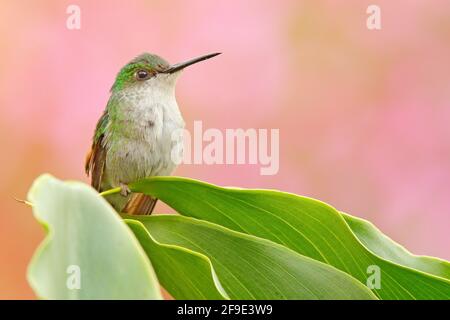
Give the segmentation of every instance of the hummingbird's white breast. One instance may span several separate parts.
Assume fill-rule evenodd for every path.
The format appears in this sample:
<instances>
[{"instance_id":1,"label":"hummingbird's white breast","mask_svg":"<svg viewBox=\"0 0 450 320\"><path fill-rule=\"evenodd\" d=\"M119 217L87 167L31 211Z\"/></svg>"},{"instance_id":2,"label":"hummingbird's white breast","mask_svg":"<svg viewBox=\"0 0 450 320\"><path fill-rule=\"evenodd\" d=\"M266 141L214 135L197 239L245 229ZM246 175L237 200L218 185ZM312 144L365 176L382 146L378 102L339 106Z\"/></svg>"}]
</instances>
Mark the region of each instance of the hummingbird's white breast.
<instances>
[{"instance_id":1,"label":"hummingbird's white breast","mask_svg":"<svg viewBox=\"0 0 450 320\"><path fill-rule=\"evenodd\" d=\"M172 151L175 147L182 151L183 140L181 135L175 135L174 133L184 128L184 123L175 98L175 86L179 73L171 74L160 74L143 82L124 89L114 94L117 101L115 116L111 120L106 131L106 145L107 151L105 177L104 181L111 187L116 187L123 183L127 184L145 177L171 174L177 165L172 161Z\"/></svg>"}]
</instances>

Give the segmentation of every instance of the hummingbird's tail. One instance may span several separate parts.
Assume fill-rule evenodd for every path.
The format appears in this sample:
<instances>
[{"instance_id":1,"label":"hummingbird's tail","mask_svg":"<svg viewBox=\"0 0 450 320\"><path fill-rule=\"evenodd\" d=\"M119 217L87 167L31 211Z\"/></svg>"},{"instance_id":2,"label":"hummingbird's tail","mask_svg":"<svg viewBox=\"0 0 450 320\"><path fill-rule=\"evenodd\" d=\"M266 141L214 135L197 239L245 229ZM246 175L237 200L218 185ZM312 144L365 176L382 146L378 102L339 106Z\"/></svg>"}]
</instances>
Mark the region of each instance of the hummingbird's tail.
<instances>
[{"instance_id":1,"label":"hummingbird's tail","mask_svg":"<svg viewBox=\"0 0 450 320\"><path fill-rule=\"evenodd\" d=\"M156 204L157 200L157 199L147 195L143 194L133 194L131 198L126 205L122 212L127 213L131 215L150 215L152 212Z\"/></svg>"}]
</instances>

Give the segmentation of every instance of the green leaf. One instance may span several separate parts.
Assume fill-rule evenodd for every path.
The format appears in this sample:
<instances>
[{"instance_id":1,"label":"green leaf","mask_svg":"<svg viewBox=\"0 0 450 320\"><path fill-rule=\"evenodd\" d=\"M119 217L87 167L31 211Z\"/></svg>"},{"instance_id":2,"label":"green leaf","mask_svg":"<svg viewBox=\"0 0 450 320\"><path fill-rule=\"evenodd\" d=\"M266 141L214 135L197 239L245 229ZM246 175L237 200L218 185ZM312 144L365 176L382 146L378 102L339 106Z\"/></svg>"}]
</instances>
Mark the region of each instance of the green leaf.
<instances>
[{"instance_id":1,"label":"green leaf","mask_svg":"<svg viewBox=\"0 0 450 320\"><path fill-rule=\"evenodd\" d=\"M146 229L143 224L135 220L127 219L125 220L140 242L151 261L160 282L163 287L170 293L173 298L182 300L195 299L221 300L228 299L228 296L222 287L218 279L211 262L206 256L180 246L163 244L156 241L154 239Z\"/></svg>"},{"instance_id":2,"label":"green leaf","mask_svg":"<svg viewBox=\"0 0 450 320\"><path fill-rule=\"evenodd\" d=\"M33 211L36 218L49 233L36 251L28 268L28 281L38 297L46 299L161 299L159 286L148 258L133 234L114 210L95 190L84 184L77 182L63 182L48 175L42 175L34 183L28 195L28 199L33 205Z\"/></svg>"},{"instance_id":3,"label":"green leaf","mask_svg":"<svg viewBox=\"0 0 450 320\"><path fill-rule=\"evenodd\" d=\"M325 264L303 256L291 250L267 240L236 232L208 222L175 215L158 215L154 216L132 216L143 224L152 238L163 244L186 248L209 258L220 282L231 299L376 299L369 289L350 276ZM177 261L174 268L176 273L169 281L174 282L170 285L175 287L190 268L181 261ZM151 242L147 252L152 261L157 261L161 256L156 247ZM160 265L171 268L165 263ZM145 245L145 240L141 243Z\"/></svg>"},{"instance_id":4,"label":"green leaf","mask_svg":"<svg viewBox=\"0 0 450 320\"><path fill-rule=\"evenodd\" d=\"M132 191L145 193L161 199L183 215L205 220L224 226L230 229L273 241L299 253L330 265L349 274L365 285L369 277L371 268L378 267L381 272L381 288L373 291L382 299L446 299L450 297L450 281L433 275L385 260L366 248L358 239L347 224L341 214L329 205L316 200L281 192L266 190L245 190L219 187L193 180L175 177L153 177L129 185Z\"/></svg>"},{"instance_id":5,"label":"green leaf","mask_svg":"<svg viewBox=\"0 0 450 320\"><path fill-rule=\"evenodd\" d=\"M418 256L411 253L403 247L385 235L370 222L341 212L345 220L354 233L366 248L378 256L395 263L425 272L440 277L450 280L450 263L444 260L432 257L424 256Z\"/></svg>"}]
</instances>

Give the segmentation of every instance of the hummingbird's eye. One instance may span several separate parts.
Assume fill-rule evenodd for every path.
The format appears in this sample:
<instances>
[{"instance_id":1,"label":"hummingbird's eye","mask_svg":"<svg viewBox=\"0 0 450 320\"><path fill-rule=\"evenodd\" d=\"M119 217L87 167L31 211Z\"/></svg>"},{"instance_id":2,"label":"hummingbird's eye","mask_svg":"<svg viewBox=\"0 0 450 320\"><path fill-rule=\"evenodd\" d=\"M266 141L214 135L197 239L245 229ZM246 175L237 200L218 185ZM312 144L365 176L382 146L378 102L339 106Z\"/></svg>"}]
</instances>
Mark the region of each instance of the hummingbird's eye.
<instances>
[{"instance_id":1,"label":"hummingbird's eye","mask_svg":"<svg viewBox=\"0 0 450 320\"><path fill-rule=\"evenodd\" d=\"M145 80L149 78L150 77L150 73L148 71L144 70L138 70L135 75L138 81L139 80Z\"/></svg>"}]
</instances>

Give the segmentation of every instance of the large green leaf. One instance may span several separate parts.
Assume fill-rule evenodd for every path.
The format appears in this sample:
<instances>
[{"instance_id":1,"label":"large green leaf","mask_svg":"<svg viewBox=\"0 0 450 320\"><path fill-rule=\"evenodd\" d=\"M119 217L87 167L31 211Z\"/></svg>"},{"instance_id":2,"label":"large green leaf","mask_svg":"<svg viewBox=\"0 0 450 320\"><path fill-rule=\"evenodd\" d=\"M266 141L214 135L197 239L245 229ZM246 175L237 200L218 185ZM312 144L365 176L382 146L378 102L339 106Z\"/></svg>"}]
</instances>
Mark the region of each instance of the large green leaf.
<instances>
[{"instance_id":1,"label":"large green leaf","mask_svg":"<svg viewBox=\"0 0 450 320\"><path fill-rule=\"evenodd\" d=\"M33 211L36 218L49 232L33 257L28 269L28 280L38 297L48 299L161 299L159 286L148 258L133 234L109 204L90 187L78 182L63 182L48 175L43 175L35 181L28 195L28 199L33 205Z\"/></svg>"},{"instance_id":2,"label":"large green leaf","mask_svg":"<svg viewBox=\"0 0 450 320\"><path fill-rule=\"evenodd\" d=\"M204 255L188 249L178 246L169 244L161 244L152 237L141 222L135 220L125 219L126 222L133 231L150 259L160 282L163 287L170 293L173 298L185 300L192 299L200 299L217 300L228 299L228 296L219 281L209 258ZM136 218L131 216L129 218Z\"/></svg>"},{"instance_id":3,"label":"large green leaf","mask_svg":"<svg viewBox=\"0 0 450 320\"><path fill-rule=\"evenodd\" d=\"M219 280L231 299L376 299L370 290L355 279L340 271L320 262L303 256L291 250L267 240L236 232L211 223L186 217L171 215L158 215L156 216L135 216L145 227L154 240L149 242L145 237L138 236L144 246L149 243L147 253L152 261L156 261L161 258L161 254L153 242L179 247L183 247L208 257L212 264ZM169 261L161 262L161 267L165 266L175 273L171 279L165 278L165 285L171 282L170 287L177 286L177 282L190 270L189 261L175 261L182 258L172 255L173 261L176 267L170 266ZM142 232L138 225L131 225L134 231ZM192 274L193 279L199 274Z\"/></svg>"},{"instance_id":4,"label":"large green leaf","mask_svg":"<svg viewBox=\"0 0 450 320\"><path fill-rule=\"evenodd\" d=\"M364 246L375 254L385 259L396 263L405 266L438 276L450 280L450 263L444 260L432 257L424 256L418 256L411 253L403 247L385 235L371 223L365 220L341 212L345 220L359 240L361 241Z\"/></svg>"},{"instance_id":5,"label":"large green leaf","mask_svg":"<svg viewBox=\"0 0 450 320\"><path fill-rule=\"evenodd\" d=\"M155 177L142 180L131 185L132 191L153 195L170 205L181 214L215 223L237 231L274 241L301 254L331 265L351 275L365 284L373 267L378 267L381 272L381 288L373 291L382 299L450 299L450 281L412 268L388 261L365 247L351 230L340 213L330 206L319 201L286 193L267 190L245 190L219 187L189 179L173 177Z\"/></svg>"}]
</instances>

